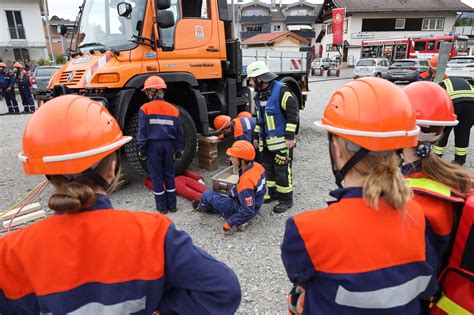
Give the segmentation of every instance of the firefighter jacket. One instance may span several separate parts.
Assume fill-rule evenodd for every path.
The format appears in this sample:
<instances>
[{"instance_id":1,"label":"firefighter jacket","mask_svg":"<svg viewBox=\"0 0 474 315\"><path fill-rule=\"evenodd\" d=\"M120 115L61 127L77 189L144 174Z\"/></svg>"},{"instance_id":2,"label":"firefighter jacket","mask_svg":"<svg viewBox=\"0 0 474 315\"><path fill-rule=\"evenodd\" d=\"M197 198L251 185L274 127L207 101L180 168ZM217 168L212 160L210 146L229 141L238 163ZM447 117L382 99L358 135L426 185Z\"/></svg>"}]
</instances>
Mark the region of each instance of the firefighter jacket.
<instances>
[{"instance_id":1,"label":"firefighter jacket","mask_svg":"<svg viewBox=\"0 0 474 315\"><path fill-rule=\"evenodd\" d=\"M0 73L0 90L4 90L9 88L12 90L14 89L15 81L15 77L14 75L7 72L8 73Z\"/></svg>"},{"instance_id":2,"label":"firefighter jacket","mask_svg":"<svg viewBox=\"0 0 474 315\"><path fill-rule=\"evenodd\" d=\"M323 209L304 212L287 220L284 239L281 247L283 264L292 283L305 287L304 314L420 314L420 299L426 300L436 292L437 286L434 270L430 262L435 260L433 251L425 233L425 220L422 209L413 201L408 202L404 211L397 211L380 199L378 211L365 204L361 187L337 189L330 194L338 200Z\"/></svg>"},{"instance_id":3,"label":"firefighter jacket","mask_svg":"<svg viewBox=\"0 0 474 315\"><path fill-rule=\"evenodd\" d=\"M255 128L256 124L256 122L255 118L251 118L244 117L240 118L236 118L232 120L231 125L231 135L233 136L234 140L245 140L251 142L252 142L253 132Z\"/></svg>"},{"instance_id":4,"label":"firefighter jacket","mask_svg":"<svg viewBox=\"0 0 474 315\"><path fill-rule=\"evenodd\" d=\"M19 74L15 77L16 83L17 83L19 88L27 88L31 86L30 80L29 76L25 70L20 70Z\"/></svg>"},{"instance_id":5,"label":"firefighter jacket","mask_svg":"<svg viewBox=\"0 0 474 315\"><path fill-rule=\"evenodd\" d=\"M438 272L440 272L446 265L448 261L450 253L450 245L455 237L454 218L456 209L461 210L465 200L463 194L452 191L449 187L429 179L421 169L421 164L419 160L418 162L406 164L402 166L402 171L408 182L415 194L413 198L422 208L429 223L427 230L431 237L434 250L436 252Z\"/></svg>"},{"instance_id":6,"label":"firefighter jacket","mask_svg":"<svg viewBox=\"0 0 474 315\"><path fill-rule=\"evenodd\" d=\"M156 213L113 210L109 200L106 196L98 195L98 200L93 207L75 214L56 214L21 230L10 234L0 239L0 311L1 315L16 314L151 314L158 310L162 314L234 314L240 302L240 289L237 277L227 266L216 260L194 245L188 234L177 230L169 218Z\"/></svg>"},{"instance_id":7,"label":"firefighter jacket","mask_svg":"<svg viewBox=\"0 0 474 315\"><path fill-rule=\"evenodd\" d=\"M417 75L416 79L418 80L416 81L434 81L434 80L436 76L436 72L434 71L429 70L424 72L423 72ZM448 78L447 75L444 75L444 79Z\"/></svg>"},{"instance_id":8,"label":"firefighter jacket","mask_svg":"<svg viewBox=\"0 0 474 315\"><path fill-rule=\"evenodd\" d=\"M227 218L227 223L232 226L239 226L247 222L256 215L260 211L266 191L265 169L258 162L254 162L247 169L239 171L239 183L233 188L229 194L234 201L234 204L237 209L231 217Z\"/></svg>"},{"instance_id":9,"label":"firefighter jacket","mask_svg":"<svg viewBox=\"0 0 474 315\"><path fill-rule=\"evenodd\" d=\"M293 140L297 131L299 116L298 103L289 89L281 82L274 80L269 88L265 91L257 93L255 100L257 108L257 125L254 131L256 135L255 139L259 138L259 150L263 151L263 147L267 147L270 152L277 152L286 149L286 144L285 140Z\"/></svg>"},{"instance_id":10,"label":"firefighter jacket","mask_svg":"<svg viewBox=\"0 0 474 315\"><path fill-rule=\"evenodd\" d=\"M156 99L143 105L142 105L139 111L139 130L137 136L137 143L140 151L146 151L146 147L147 141L158 140L170 140L174 142L174 147L175 151L182 151L184 147L184 136L180 113L176 107L165 101L160 99Z\"/></svg>"},{"instance_id":11,"label":"firefighter jacket","mask_svg":"<svg viewBox=\"0 0 474 315\"><path fill-rule=\"evenodd\" d=\"M474 90L472 86L465 80L461 78L449 78L439 83L446 91L448 93L454 104L465 101L474 102Z\"/></svg>"}]
</instances>

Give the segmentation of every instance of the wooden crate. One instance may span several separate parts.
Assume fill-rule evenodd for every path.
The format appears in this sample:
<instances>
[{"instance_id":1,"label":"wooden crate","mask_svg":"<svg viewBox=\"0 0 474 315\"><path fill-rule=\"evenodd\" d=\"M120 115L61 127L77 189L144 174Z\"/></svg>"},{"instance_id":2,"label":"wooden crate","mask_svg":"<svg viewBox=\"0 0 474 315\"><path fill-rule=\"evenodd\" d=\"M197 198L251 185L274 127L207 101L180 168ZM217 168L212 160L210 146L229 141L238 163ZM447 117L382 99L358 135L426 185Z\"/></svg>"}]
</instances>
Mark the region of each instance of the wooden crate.
<instances>
[{"instance_id":1,"label":"wooden crate","mask_svg":"<svg viewBox=\"0 0 474 315\"><path fill-rule=\"evenodd\" d=\"M209 171L214 171L218 169L218 149L217 145L220 140L216 137L207 137L199 136L198 140L199 154L199 167L205 169Z\"/></svg>"},{"instance_id":2,"label":"wooden crate","mask_svg":"<svg viewBox=\"0 0 474 315\"><path fill-rule=\"evenodd\" d=\"M218 169L218 161L217 157L212 159L206 158L199 158L199 167L207 170L208 171L214 171Z\"/></svg>"},{"instance_id":3,"label":"wooden crate","mask_svg":"<svg viewBox=\"0 0 474 315\"><path fill-rule=\"evenodd\" d=\"M238 169L233 166L230 166L212 177L212 182L213 190L220 193L224 194L228 194L232 189L238 182L239 178L238 173Z\"/></svg>"}]
</instances>

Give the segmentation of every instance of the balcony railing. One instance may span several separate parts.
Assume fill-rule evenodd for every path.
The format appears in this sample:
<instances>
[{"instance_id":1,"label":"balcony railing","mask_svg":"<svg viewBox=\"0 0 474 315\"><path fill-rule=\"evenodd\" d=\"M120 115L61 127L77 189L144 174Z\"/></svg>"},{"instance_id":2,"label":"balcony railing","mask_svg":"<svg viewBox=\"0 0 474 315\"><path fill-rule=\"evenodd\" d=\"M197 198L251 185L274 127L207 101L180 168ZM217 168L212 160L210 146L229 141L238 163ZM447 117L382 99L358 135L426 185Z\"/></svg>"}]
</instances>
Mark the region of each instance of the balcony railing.
<instances>
[{"instance_id":1,"label":"balcony railing","mask_svg":"<svg viewBox=\"0 0 474 315\"><path fill-rule=\"evenodd\" d=\"M242 23L270 23L271 21L271 16L241 16L240 21Z\"/></svg>"},{"instance_id":2,"label":"balcony railing","mask_svg":"<svg viewBox=\"0 0 474 315\"><path fill-rule=\"evenodd\" d=\"M292 32L304 38L309 40L314 38L316 37L316 33L314 31L304 30L297 30Z\"/></svg>"},{"instance_id":3,"label":"balcony railing","mask_svg":"<svg viewBox=\"0 0 474 315\"><path fill-rule=\"evenodd\" d=\"M314 16L287 16L287 20L286 18L287 24L314 24L316 21L316 17Z\"/></svg>"}]
</instances>

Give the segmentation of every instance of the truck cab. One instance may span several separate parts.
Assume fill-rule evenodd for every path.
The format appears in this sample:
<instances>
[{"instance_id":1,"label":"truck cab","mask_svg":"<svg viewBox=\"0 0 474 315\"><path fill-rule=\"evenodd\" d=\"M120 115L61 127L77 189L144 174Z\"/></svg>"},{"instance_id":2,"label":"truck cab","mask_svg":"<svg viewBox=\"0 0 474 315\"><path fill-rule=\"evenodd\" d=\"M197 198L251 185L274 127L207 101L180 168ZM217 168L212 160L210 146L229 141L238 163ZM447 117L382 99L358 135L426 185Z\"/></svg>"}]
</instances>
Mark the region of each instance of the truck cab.
<instances>
[{"instance_id":1,"label":"truck cab","mask_svg":"<svg viewBox=\"0 0 474 315\"><path fill-rule=\"evenodd\" d=\"M125 134L136 137L138 126L138 113L140 106L148 101L142 90L145 80L152 75L159 75L166 81L168 88L164 99L180 108L186 141L183 158L176 166L178 174L187 168L195 155L197 133L209 135L211 131L209 123L214 116L224 113L234 117L241 111L250 109L251 91L246 85L242 73L242 55L239 42L231 37L231 22L226 0L85 0L81 7L74 34L75 44L73 57L52 77L48 90L36 98L45 101L57 95L72 93L84 95L96 100L108 108L122 127ZM147 168L138 158L135 139L124 148L128 161L139 170ZM301 93L299 78L287 78L294 87L296 93ZM297 96L303 101L302 94Z\"/></svg>"}]
</instances>

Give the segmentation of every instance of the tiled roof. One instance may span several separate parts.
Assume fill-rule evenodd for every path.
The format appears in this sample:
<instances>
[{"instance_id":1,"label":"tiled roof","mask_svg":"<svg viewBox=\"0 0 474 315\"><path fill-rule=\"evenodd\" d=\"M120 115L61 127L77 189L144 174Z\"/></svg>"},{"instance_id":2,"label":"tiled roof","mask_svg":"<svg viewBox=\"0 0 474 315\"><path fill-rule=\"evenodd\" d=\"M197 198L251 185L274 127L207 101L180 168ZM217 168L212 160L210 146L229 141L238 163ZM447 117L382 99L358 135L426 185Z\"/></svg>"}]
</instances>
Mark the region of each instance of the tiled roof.
<instances>
[{"instance_id":1,"label":"tiled roof","mask_svg":"<svg viewBox=\"0 0 474 315\"><path fill-rule=\"evenodd\" d=\"M264 33L256 35L247 39L242 42L242 44L249 44L264 43L269 44L274 42L278 39L282 37L289 36L294 38L305 44L309 44L309 41L302 37L292 32L288 31L283 31L285 32L280 32Z\"/></svg>"}]
</instances>

